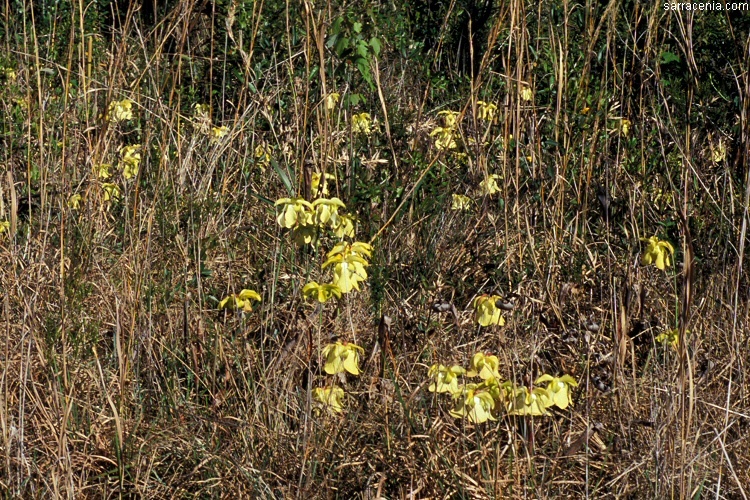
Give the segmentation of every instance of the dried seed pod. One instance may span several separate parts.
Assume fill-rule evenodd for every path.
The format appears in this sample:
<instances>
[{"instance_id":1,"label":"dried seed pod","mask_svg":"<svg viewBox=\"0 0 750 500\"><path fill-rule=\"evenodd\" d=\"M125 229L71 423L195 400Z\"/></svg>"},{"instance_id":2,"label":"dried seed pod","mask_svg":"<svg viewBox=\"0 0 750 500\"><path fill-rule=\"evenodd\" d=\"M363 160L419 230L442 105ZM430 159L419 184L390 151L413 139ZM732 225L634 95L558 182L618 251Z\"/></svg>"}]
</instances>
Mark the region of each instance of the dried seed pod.
<instances>
[{"instance_id":1,"label":"dried seed pod","mask_svg":"<svg viewBox=\"0 0 750 500\"><path fill-rule=\"evenodd\" d=\"M600 326L595 320L591 319L592 320L588 320L585 324L585 327L587 331L594 333L598 332L600 330Z\"/></svg>"},{"instance_id":2,"label":"dried seed pod","mask_svg":"<svg viewBox=\"0 0 750 500\"><path fill-rule=\"evenodd\" d=\"M610 392L612 388L610 384L597 375L592 377L592 382L595 387L600 391L606 394L606 393Z\"/></svg>"},{"instance_id":3,"label":"dried seed pod","mask_svg":"<svg viewBox=\"0 0 750 500\"><path fill-rule=\"evenodd\" d=\"M445 301L436 301L432 306L432 310L436 312L447 312L451 310L452 306L453 305L449 302Z\"/></svg>"},{"instance_id":4,"label":"dried seed pod","mask_svg":"<svg viewBox=\"0 0 750 500\"><path fill-rule=\"evenodd\" d=\"M510 311L514 309L515 308L515 304L512 300L505 298L500 298L502 299L498 299L495 303L495 306L500 309L506 311Z\"/></svg>"},{"instance_id":5,"label":"dried seed pod","mask_svg":"<svg viewBox=\"0 0 750 500\"><path fill-rule=\"evenodd\" d=\"M611 204L611 198L607 190L604 186L599 186L597 193L597 198L599 202L603 217L604 217L605 221L609 221L611 218L611 214L610 210Z\"/></svg>"}]
</instances>

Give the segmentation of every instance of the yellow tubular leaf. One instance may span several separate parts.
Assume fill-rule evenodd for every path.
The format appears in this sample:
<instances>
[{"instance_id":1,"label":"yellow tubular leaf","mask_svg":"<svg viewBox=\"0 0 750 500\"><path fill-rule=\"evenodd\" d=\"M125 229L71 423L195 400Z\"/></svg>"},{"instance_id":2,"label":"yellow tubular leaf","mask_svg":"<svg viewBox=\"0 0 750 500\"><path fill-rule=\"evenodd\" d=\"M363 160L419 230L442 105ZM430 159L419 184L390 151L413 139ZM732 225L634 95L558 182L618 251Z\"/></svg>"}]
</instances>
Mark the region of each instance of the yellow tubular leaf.
<instances>
[{"instance_id":1,"label":"yellow tubular leaf","mask_svg":"<svg viewBox=\"0 0 750 500\"><path fill-rule=\"evenodd\" d=\"M346 371L354 375L359 375L360 372L358 366L358 355L356 351L350 350L347 354L343 361L343 366Z\"/></svg>"},{"instance_id":2,"label":"yellow tubular leaf","mask_svg":"<svg viewBox=\"0 0 750 500\"><path fill-rule=\"evenodd\" d=\"M657 251L656 256L656 260L655 264L658 269L663 270L665 269L665 256L663 250L661 251Z\"/></svg>"},{"instance_id":3,"label":"yellow tubular leaf","mask_svg":"<svg viewBox=\"0 0 750 500\"><path fill-rule=\"evenodd\" d=\"M563 387L559 388L560 389L553 393L553 400L556 405L561 409L566 409L570 402L569 392L567 386L563 384Z\"/></svg>"},{"instance_id":4,"label":"yellow tubular leaf","mask_svg":"<svg viewBox=\"0 0 750 500\"><path fill-rule=\"evenodd\" d=\"M245 289L244 289L240 291L239 297L244 300L252 299L257 301L261 301L261 297L256 291Z\"/></svg>"}]
</instances>

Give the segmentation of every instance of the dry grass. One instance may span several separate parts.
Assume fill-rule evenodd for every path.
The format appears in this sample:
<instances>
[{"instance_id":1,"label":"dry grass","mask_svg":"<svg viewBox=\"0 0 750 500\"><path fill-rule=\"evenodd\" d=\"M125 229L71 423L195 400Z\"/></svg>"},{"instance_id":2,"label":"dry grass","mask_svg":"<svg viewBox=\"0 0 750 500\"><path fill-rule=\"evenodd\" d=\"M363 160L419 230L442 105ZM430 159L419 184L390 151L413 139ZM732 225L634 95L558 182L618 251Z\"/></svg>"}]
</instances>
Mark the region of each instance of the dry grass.
<instances>
[{"instance_id":1,"label":"dry grass","mask_svg":"<svg viewBox=\"0 0 750 500\"><path fill-rule=\"evenodd\" d=\"M672 13L646 3L604 5L510 1L498 7L469 51L455 52L447 28L428 51L408 53L380 26L384 44L370 88L351 66L340 69L323 33L340 14L363 15L355 6L235 2L232 7L180 0L152 18L131 9L81 17L80 5L6 8L2 90L3 150L0 154L0 221L9 221L0 239L3 344L0 356L0 489L7 498L580 498L746 498L750 490L750 396L747 385L750 302L746 248L750 191L747 23L732 15L706 13L725 30L727 56L712 69L702 55L711 40L693 39L693 32L713 33L698 14ZM323 238L320 250L299 249L276 223L273 200L307 191L313 171L336 173L335 192L358 217L358 239L375 245L368 286L320 309L303 300L300 288L310 280L326 281L320 266L334 241ZM478 426L449 416L449 401L427 391L427 369L432 363L465 364L479 349L499 354L503 376L526 385L542 373L571 373L580 383L571 408L540 418L507 417ZM311 389L325 382L319 351L335 336L365 347L362 376L345 380L346 412L329 416L311 401ZM125 144L143 144L141 170L133 181L115 175L122 199L108 202L94 167L117 161ZM517 293L516 306L504 327L477 328L470 302L478 293ZM441 109L461 110L464 156L437 152L429 135ZM664 272L640 265L641 239L655 234L675 243L677 265ZM218 311L218 300L243 288L257 289L264 300L248 315ZM228 125L228 137L213 142L192 116L194 103L210 104L212 125ZM365 103L327 113L322 98L329 92L363 93ZM350 131L350 114L363 110L377 118L378 130L364 140ZM104 119L110 101L133 99L135 119L117 125ZM477 99L498 103L498 120L486 136L473 111ZM687 332L681 350L655 343L655 335L676 327ZM475 188L488 173L499 175L500 194L481 198ZM476 202L468 212L451 211L451 193L470 194ZM457 316L431 311L436 299L455 304ZM271 165L256 162L256 146L271 148ZM597 195L607 191L612 202L605 217ZM674 71L664 52L676 53L684 71ZM533 102L520 98L526 85L534 91ZM83 196L78 210L68 204L75 193ZM593 334L583 326L591 320L602 326ZM446 27L461 13L447 9ZM715 89L714 101L705 100L707 84ZM475 60L461 74L462 56ZM704 79L724 74L724 84ZM713 160L721 143L727 155ZM385 315L393 324L378 331ZM376 3L378 14L392 6Z\"/></svg>"}]
</instances>

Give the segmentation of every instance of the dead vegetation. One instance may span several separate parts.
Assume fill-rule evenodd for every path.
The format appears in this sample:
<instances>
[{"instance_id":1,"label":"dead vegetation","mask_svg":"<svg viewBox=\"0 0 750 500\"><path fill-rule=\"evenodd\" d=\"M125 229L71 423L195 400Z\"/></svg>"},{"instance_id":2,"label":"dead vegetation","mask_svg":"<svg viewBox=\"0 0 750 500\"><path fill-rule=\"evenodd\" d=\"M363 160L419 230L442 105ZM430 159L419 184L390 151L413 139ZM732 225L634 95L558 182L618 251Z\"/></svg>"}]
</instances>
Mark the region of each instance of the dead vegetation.
<instances>
[{"instance_id":1,"label":"dead vegetation","mask_svg":"<svg viewBox=\"0 0 750 500\"><path fill-rule=\"evenodd\" d=\"M665 12L663 6L641 2L579 3L479 2L430 8L430 2L373 3L366 12L352 3L204 2L181 0L144 6L35 5L18 1L4 9L1 104L3 111L0 198L0 278L3 342L0 357L0 489L7 498L704 498L746 498L750 488L748 361L749 301L747 250L750 191L747 118L749 24L735 13ZM357 241L371 241L375 249L363 289L321 306L303 300L302 286L328 279L321 266L336 239L324 236L318 248L297 246L276 221L275 199L310 194L315 172L334 174L330 189L357 218ZM529 386L542 372L576 377L573 406L544 417L499 416L483 425L450 416L451 398L429 392L428 368L435 363L466 365L478 350L498 354L502 377ZM338 337L364 347L360 376L337 379L346 392L344 413L331 415L312 400L311 390L327 382L320 350ZM478 328L471 303L477 295L495 293L511 300L504 327ZM643 239L655 235L674 244L674 264L664 270L642 265ZM443 125L442 109L460 112L456 149L438 150L430 132ZM219 310L220 300L247 287L263 297L251 312ZM121 147L142 144L138 172L126 177ZM371 135L355 134L350 117L365 111L373 117ZM477 119L477 99L498 104L491 126ZM132 100L132 118L113 121L111 103ZM468 211L450 209L453 193L473 198ZM494 173L500 191L482 196L478 185ZM473 37L465 13L487 16ZM682 341L675 347L655 338L673 329ZM335 91L341 99L329 110L325 98ZM202 119L195 104L208 105Z\"/></svg>"}]
</instances>

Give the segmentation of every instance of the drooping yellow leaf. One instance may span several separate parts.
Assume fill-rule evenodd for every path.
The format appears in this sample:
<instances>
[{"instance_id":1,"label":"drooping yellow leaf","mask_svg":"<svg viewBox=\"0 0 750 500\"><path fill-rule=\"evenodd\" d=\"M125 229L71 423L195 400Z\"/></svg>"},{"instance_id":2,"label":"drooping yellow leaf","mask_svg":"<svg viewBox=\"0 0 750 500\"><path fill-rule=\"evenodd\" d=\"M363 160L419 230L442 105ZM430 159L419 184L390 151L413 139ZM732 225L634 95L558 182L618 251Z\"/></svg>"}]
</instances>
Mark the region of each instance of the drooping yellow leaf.
<instances>
[{"instance_id":1,"label":"drooping yellow leaf","mask_svg":"<svg viewBox=\"0 0 750 500\"><path fill-rule=\"evenodd\" d=\"M452 203L451 210L470 210L470 205L472 200L468 196L457 194L452 194Z\"/></svg>"},{"instance_id":2,"label":"drooping yellow leaf","mask_svg":"<svg viewBox=\"0 0 750 500\"><path fill-rule=\"evenodd\" d=\"M491 412L495 405L495 401L487 390L483 387L472 384L467 384L463 392L457 395L456 406L449 413L456 418L466 417L473 423L482 423L488 420L495 420Z\"/></svg>"},{"instance_id":3,"label":"drooping yellow leaf","mask_svg":"<svg viewBox=\"0 0 750 500\"><path fill-rule=\"evenodd\" d=\"M495 304L500 297L495 295L492 296L482 295L475 299L474 304L477 322L483 327L494 325L504 326L505 321L502 315L502 312Z\"/></svg>"},{"instance_id":4,"label":"drooping yellow leaf","mask_svg":"<svg viewBox=\"0 0 750 500\"><path fill-rule=\"evenodd\" d=\"M71 196L68 200L67 204L70 209L74 210L78 210L79 208L80 203L82 199L82 195L77 193Z\"/></svg>"},{"instance_id":5,"label":"drooping yellow leaf","mask_svg":"<svg viewBox=\"0 0 750 500\"><path fill-rule=\"evenodd\" d=\"M447 392L451 394L455 394L459 392L458 381L458 376L462 375L466 371L461 367L456 365L449 367L440 364L436 364L431 366L428 372L428 376L434 379L428 388L430 392L442 393Z\"/></svg>"},{"instance_id":6,"label":"drooping yellow leaf","mask_svg":"<svg viewBox=\"0 0 750 500\"><path fill-rule=\"evenodd\" d=\"M239 294L239 298L243 300L248 300L253 299L251 300L261 301L261 297L256 291L247 289L243 289Z\"/></svg>"},{"instance_id":7,"label":"drooping yellow leaf","mask_svg":"<svg viewBox=\"0 0 750 500\"><path fill-rule=\"evenodd\" d=\"M643 265L649 265L653 263L658 269L663 270L667 267L670 267L672 263L672 256L674 252L673 246L667 241L660 240L655 236L642 240L648 243L643 253L641 261Z\"/></svg>"},{"instance_id":8,"label":"drooping yellow leaf","mask_svg":"<svg viewBox=\"0 0 750 500\"><path fill-rule=\"evenodd\" d=\"M102 187L104 191L104 195L103 197L104 201L114 201L120 199L120 191L119 187L115 184L111 183L102 183Z\"/></svg>"},{"instance_id":9,"label":"drooping yellow leaf","mask_svg":"<svg viewBox=\"0 0 750 500\"><path fill-rule=\"evenodd\" d=\"M341 262L334 267L334 283L340 288L343 293L348 293L353 289L359 290L358 282L359 282L358 276L350 268L350 264L347 262Z\"/></svg>"},{"instance_id":10,"label":"drooping yellow leaf","mask_svg":"<svg viewBox=\"0 0 750 500\"><path fill-rule=\"evenodd\" d=\"M486 121L491 121L494 119L495 113L497 109L497 105L489 103L482 101L477 101L478 109L478 119Z\"/></svg>"},{"instance_id":11,"label":"drooping yellow leaf","mask_svg":"<svg viewBox=\"0 0 750 500\"><path fill-rule=\"evenodd\" d=\"M107 121L113 123L133 119L132 106L134 102L129 99L124 99L120 101L114 101L110 103L106 117Z\"/></svg>"},{"instance_id":12,"label":"drooping yellow leaf","mask_svg":"<svg viewBox=\"0 0 750 500\"><path fill-rule=\"evenodd\" d=\"M548 374L544 374L535 381L535 385L540 385L547 382L547 386L544 390L546 394L545 406L555 405L562 409L567 408L572 402L572 396L569 389L578 385L577 381L569 375L564 375L561 377L554 377Z\"/></svg>"},{"instance_id":13,"label":"drooping yellow leaf","mask_svg":"<svg viewBox=\"0 0 750 500\"><path fill-rule=\"evenodd\" d=\"M359 375L358 356L355 351L349 351L347 355L343 361L343 366L346 371L354 375Z\"/></svg>"},{"instance_id":14,"label":"drooping yellow leaf","mask_svg":"<svg viewBox=\"0 0 750 500\"><path fill-rule=\"evenodd\" d=\"M371 131L371 125L372 121L369 113L365 112L353 115L351 120L352 126L352 132L355 134L359 134L370 135Z\"/></svg>"},{"instance_id":15,"label":"drooping yellow leaf","mask_svg":"<svg viewBox=\"0 0 750 500\"><path fill-rule=\"evenodd\" d=\"M253 290L244 289L238 294L232 294L224 298L219 304L219 309L242 310L246 312L252 311L252 300L261 301L261 296Z\"/></svg>"},{"instance_id":16,"label":"drooping yellow leaf","mask_svg":"<svg viewBox=\"0 0 750 500\"><path fill-rule=\"evenodd\" d=\"M509 400L507 409L508 415L533 416L540 416L548 414L545 403L548 398L546 391L540 388L535 388L530 393L527 387L523 386L515 388L513 397Z\"/></svg>"},{"instance_id":17,"label":"drooping yellow leaf","mask_svg":"<svg viewBox=\"0 0 750 500\"><path fill-rule=\"evenodd\" d=\"M482 194L486 196L490 196L500 191L500 189L497 183L497 180L500 176L496 174L491 174L482 181L479 186Z\"/></svg>"},{"instance_id":18,"label":"drooping yellow leaf","mask_svg":"<svg viewBox=\"0 0 750 500\"><path fill-rule=\"evenodd\" d=\"M484 380L501 378L498 372L499 366L499 361L497 356L481 352L477 352L472 358L470 370L467 371L467 376L473 377L478 376Z\"/></svg>"},{"instance_id":19,"label":"drooping yellow leaf","mask_svg":"<svg viewBox=\"0 0 750 500\"><path fill-rule=\"evenodd\" d=\"M335 93L329 93L326 97L325 101L325 105L326 109L330 111L334 109L339 100L341 94L333 92Z\"/></svg>"},{"instance_id":20,"label":"drooping yellow leaf","mask_svg":"<svg viewBox=\"0 0 750 500\"><path fill-rule=\"evenodd\" d=\"M366 256L366 257L370 258L373 249L371 245L367 243L363 242L353 242L351 246L352 251L360 255Z\"/></svg>"},{"instance_id":21,"label":"drooping yellow leaf","mask_svg":"<svg viewBox=\"0 0 750 500\"><path fill-rule=\"evenodd\" d=\"M353 238L355 237L355 232L354 225L353 221L351 217L347 215L340 215L336 223L332 225L332 229L337 237L342 238L344 237Z\"/></svg>"},{"instance_id":22,"label":"drooping yellow leaf","mask_svg":"<svg viewBox=\"0 0 750 500\"><path fill-rule=\"evenodd\" d=\"M323 388L314 388L312 394L314 399L322 404L335 413L339 413L343 411L343 401L345 393L341 387L325 387Z\"/></svg>"},{"instance_id":23,"label":"drooping yellow leaf","mask_svg":"<svg viewBox=\"0 0 750 500\"><path fill-rule=\"evenodd\" d=\"M359 354L364 351L361 347L354 344L338 342L330 344L324 348L322 354L326 359L324 366L324 370L329 374L341 373L346 371L354 375L360 374L358 363L359 363Z\"/></svg>"}]
</instances>

